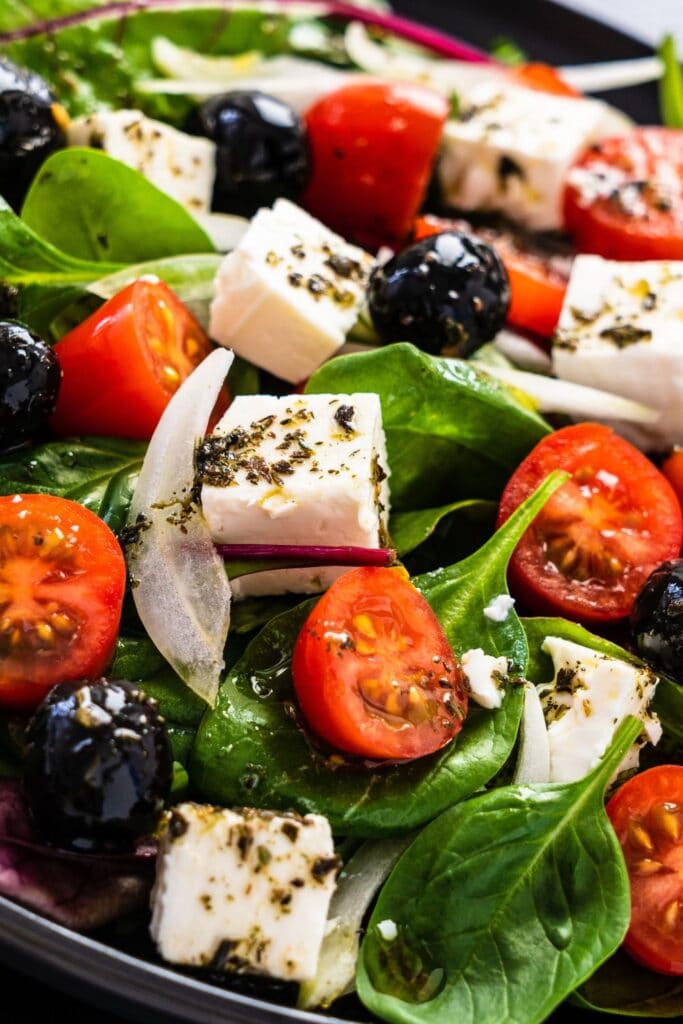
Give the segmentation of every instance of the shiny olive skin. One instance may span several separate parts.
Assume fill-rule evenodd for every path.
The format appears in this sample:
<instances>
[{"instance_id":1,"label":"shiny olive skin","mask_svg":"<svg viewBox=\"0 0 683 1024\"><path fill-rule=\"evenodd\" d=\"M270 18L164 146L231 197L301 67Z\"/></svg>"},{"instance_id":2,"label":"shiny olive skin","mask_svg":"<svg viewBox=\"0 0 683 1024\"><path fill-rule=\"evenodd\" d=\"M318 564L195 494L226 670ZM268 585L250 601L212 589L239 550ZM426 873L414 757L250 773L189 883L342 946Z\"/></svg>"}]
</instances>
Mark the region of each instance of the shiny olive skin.
<instances>
[{"instance_id":1,"label":"shiny olive skin","mask_svg":"<svg viewBox=\"0 0 683 1024\"><path fill-rule=\"evenodd\" d=\"M279 196L297 200L308 181L311 168L310 155L305 125L293 110L283 101L256 91L233 91L209 99L190 114L185 126L187 132L207 137L217 144L216 169L212 206L214 211L237 214L250 218L261 207L270 206Z\"/></svg>"},{"instance_id":2,"label":"shiny olive skin","mask_svg":"<svg viewBox=\"0 0 683 1024\"><path fill-rule=\"evenodd\" d=\"M65 144L63 128L55 114L60 110L51 100L21 88L7 88L0 91L0 193L14 209L18 210L40 166L51 153Z\"/></svg>"},{"instance_id":3,"label":"shiny olive skin","mask_svg":"<svg viewBox=\"0 0 683 1024\"><path fill-rule=\"evenodd\" d=\"M34 71L21 67L5 57L0 57L0 93L9 90L19 90L47 103L55 102L55 95L46 81Z\"/></svg>"},{"instance_id":4,"label":"shiny olive skin","mask_svg":"<svg viewBox=\"0 0 683 1024\"><path fill-rule=\"evenodd\" d=\"M368 289L368 303L373 322L381 338L386 342L409 341L429 353L466 357L495 336L505 322L510 302L510 290L507 274L497 254L485 243L469 235L453 231L447 231L424 239L402 251L372 272Z\"/></svg>"},{"instance_id":5,"label":"shiny olive skin","mask_svg":"<svg viewBox=\"0 0 683 1024\"><path fill-rule=\"evenodd\" d=\"M9 320L0 321L0 449L16 445L35 436L43 427L55 408L61 380L61 373L55 352L45 341L18 322Z\"/></svg>"},{"instance_id":6,"label":"shiny olive skin","mask_svg":"<svg viewBox=\"0 0 683 1024\"><path fill-rule=\"evenodd\" d=\"M683 682L683 558L664 562L649 576L635 601L630 620L631 637L635 648L640 657L656 671L660 671Z\"/></svg>"},{"instance_id":7,"label":"shiny olive skin","mask_svg":"<svg viewBox=\"0 0 683 1024\"><path fill-rule=\"evenodd\" d=\"M154 830L172 788L172 753L165 726L155 701L145 696L138 687L128 681L96 681L56 685L37 709L27 728L24 764L24 784L31 811L42 836L51 843L65 849L125 851Z\"/></svg>"}]
</instances>

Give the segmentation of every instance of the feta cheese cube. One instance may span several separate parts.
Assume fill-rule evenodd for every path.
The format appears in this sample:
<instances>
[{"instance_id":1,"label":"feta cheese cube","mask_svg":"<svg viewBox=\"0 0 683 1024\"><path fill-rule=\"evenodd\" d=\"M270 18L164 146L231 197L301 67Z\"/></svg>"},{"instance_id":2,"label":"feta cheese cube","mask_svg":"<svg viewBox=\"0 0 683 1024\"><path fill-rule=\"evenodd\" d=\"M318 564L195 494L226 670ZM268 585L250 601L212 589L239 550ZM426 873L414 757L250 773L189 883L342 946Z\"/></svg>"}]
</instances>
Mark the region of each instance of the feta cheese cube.
<instances>
[{"instance_id":1,"label":"feta cheese cube","mask_svg":"<svg viewBox=\"0 0 683 1024\"><path fill-rule=\"evenodd\" d=\"M385 541L389 506L387 461L379 398L376 394L276 396L238 396L200 450L199 461L203 512L215 543L259 543L266 544L381 547ZM316 592L326 588L343 569L342 568L289 569L257 574L234 581L235 597L265 593Z\"/></svg>"},{"instance_id":2,"label":"feta cheese cube","mask_svg":"<svg viewBox=\"0 0 683 1024\"><path fill-rule=\"evenodd\" d=\"M661 411L660 418L651 426L640 428L635 440L649 446L683 444L683 347L680 342L683 325L683 262L663 261L613 262L589 254L576 257L552 349L553 372L560 378L600 389L656 407Z\"/></svg>"},{"instance_id":3,"label":"feta cheese cube","mask_svg":"<svg viewBox=\"0 0 683 1024\"><path fill-rule=\"evenodd\" d=\"M504 687L508 673L508 660L504 657L496 657L485 654L481 647L464 652L461 662L470 696L478 704L487 709L494 709L501 706L504 695Z\"/></svg>"},{"instance_id":4,"label":"feta cheese cube","mask_svg":"<svg viewBox=\"0 0 683 1024\"><path fill-rule=\"evenodd\" d=\"M338 868L329 822L319 815L276 814L260 810L235 811L188 803L175 807L159 848L156 880L152 896L151 934L162 957L173 963L252 972L300 982L314 977Z\"/></svg>"},{"instance_id":5,"label":"feta cheese cube","mask_svg":"<svg viewBox=\"0 0 683 1024\"><path fill-rule=\"evenodd\" d=\"M150 182L195 214L209 212L215 176L215 144L207 139L183 133L162 122L150 119L137 110L118 110L114 111L101 111L72 121L68 130L68 143L72 145L98 148L143 174Z\"/></svg>"},{"instance_id":6,"label":"feta cheese cube","mask_svg":"<svg viewBox=\"0 0 683 1024\"><path fill-rule=\"evenodd\" d=\"M209 332L214 339L256 365L291 383L301 382L341 347L358 317L365 298L366 283L374 260L362 250L350 244L288 200L278 199L273 208L259 210L237 248L225 257L216 276Z\"/></svg>"},{"instance_id":7,"label":"feta cheese cube","mask_svg":"<svg viewBox=\"0 0 683 1024\"><path fill-rule=\"evenodd\" d=\"M463 210L487 210L500 212L536 231L562 228L562 198L566 173L585 146L624 128L626 120L601 101L555 96L514 85L494 77L475 83L459 95L461 109L459 119L449 121L445 128L439 173L446 200L451 205Z\"/></svg>"},{"instance_id":8,"label":"feta cheese cube","mask_svg":"<svg viewBox=\"0 0 683 1024\"><path fill-rule=\"evenodd\" d=\"M618 726L630 715L638 717L644 722L644 738L656 745L661 735L661 726L656 715L649 711L658 680L650 670L597 652L584 646L556 637L548 636L541 647L552 659L555 672L554 682L543 698L550 750L550 782L568 782L581 779L596 765L609 745ZM619 772L638 766L639 748L643 741L638 741L619 767Z\"/></svg>"}]
</instances>

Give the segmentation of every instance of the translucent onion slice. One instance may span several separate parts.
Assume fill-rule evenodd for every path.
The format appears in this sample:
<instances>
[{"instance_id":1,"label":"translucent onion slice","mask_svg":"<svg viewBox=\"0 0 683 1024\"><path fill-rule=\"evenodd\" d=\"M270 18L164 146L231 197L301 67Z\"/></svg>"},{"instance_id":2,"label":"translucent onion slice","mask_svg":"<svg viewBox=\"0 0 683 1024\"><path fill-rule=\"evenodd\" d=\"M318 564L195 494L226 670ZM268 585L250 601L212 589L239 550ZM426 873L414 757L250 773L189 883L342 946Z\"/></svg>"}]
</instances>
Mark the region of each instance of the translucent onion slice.
<instances>
[{"instance_id":1,"label":"translucent onion slice","mask_svg":"<svg viewBox=\"0 0 683 1024\"><path fill-rule=\"evenodd\" d=\"M558 69L563 79L580 91L589 93L635 86L658 80L662 77L663 69L662 62L658 56L567 66Z\"/></svg>"},{"instance_id":2,"label":"translucent onion slice","mask_svg":"<svg viewBox=\"0 0 683 1024\"><path fill-rule=\"evenodd\" d=\"M360 941L360 932L363 919L378 890L388 876L400 856L412 840L411 836L365 842L351 858L342 870L329 909L327 930L322 945L315 979L301 984L298 1003L300 1008L328 1007L338 998L354 990L354 981Z\"/></svg>"},{"instance_id":3,"label":"translucent onion slice","mask_svg":"<svg viewBox=\"0 0 683 1024\"><path fill-rule=\"evenodd\" d=\"M550 752L548 734L539 693L535 685L527 681L524 685L524 705L520 733L518 757L512 781L516 784L545 783L550 781Z\"/></svg>"},{"instance_id":4,"label":"translucent onion slice","mask_svg":"<svg viewBox=\"0 0 683 1024\"><path fill-rule=\"evenodd\" d=\"M223 664L223 653L229 627L231 591L223 561L216 550L201 510L192 502L195 447L204 435L215 402L233 360L233 352L219 348L210 354L176 392L161 418L149 445L131 505L129 524L137 533L128 547L127 557L136 608L143 624L154 644L182 679L210 705L214 705Z\"/></svg>"}]
</instances>

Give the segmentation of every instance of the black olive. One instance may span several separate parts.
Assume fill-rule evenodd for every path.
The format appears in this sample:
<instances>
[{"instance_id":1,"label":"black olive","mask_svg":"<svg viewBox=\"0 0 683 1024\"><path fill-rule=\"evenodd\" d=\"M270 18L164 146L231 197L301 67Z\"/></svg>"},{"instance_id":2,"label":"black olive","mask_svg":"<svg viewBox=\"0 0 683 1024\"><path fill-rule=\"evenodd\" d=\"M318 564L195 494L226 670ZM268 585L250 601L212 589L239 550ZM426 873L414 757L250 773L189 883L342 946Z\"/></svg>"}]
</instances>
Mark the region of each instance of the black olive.
<instances>
[{"instance_id":1,"label":"black olive","mask_svg":"<svg viewBox=\"0 0 683 1024\"><path fill-rule=\"evenodd\" d=\"M66 116L60 107L49 100L18 88L0 90L0 194L14 209L18 210L39 168L50 153L66 143L63 128Z\"/></svg>"},{"instance_id":2,"label":"black olive","mask_svg":"<svg viewBox=\"0 0 683 1024\"><path fill-rule=\"evenodd\" d=\"M43 340L17 321L0 321L0 449L12 446L32 437L41 429L55 408L60 385L61 374L55 351Z\"/></svg>"},{"instance_id":3,"label":"black olive","mask_svg":"<svg viewBox=\"0 0 683 1024\"><path fill-rule=\"evenodd\" d=\"M261 207L271 205L277 197L298 198L309 179L311 165L307 135L303 122L287 104L276 98L254 91L235 91L211 98L190 114L185 126L188 132L210 138L217 145L215 181L212 206L215 211L238 214L249 218Z\"/></svg>"},{"instance_id":4,"label":"black olive","mask_svg":"<svg viewBox=\"0 0 683 1024\"><path fill-rule=\"evenodd\" d=\"M10 90L17 90L28 94L46 103L51 103L55 101L55 97L50 87L44 79L34 71L19 66L5 57L0 57L0 93Z\"/></svg>"},{"instance_id":5,"label":"black olive","mask_svg":"<svg viewBox=\"0 0 683 1024\"><path fill-rule=\"evenodd\" d=\"M372 272L368 292L369 307L374 325L384 342L410 341L428 352L466 357L495 336L503 325L509 308L510 292L507 274L498 256L491 247L473 236L453 231L447 231L424 239L402 251Z\"/></svg>"},{"instance_id":6,"label":"black olive","mask_svg":"<svg viewBox=\"0 0 683 1024\"><path fill-rule=\"evenodd\" d=\"M96 681L56 685L36 711L27 729L24 768L24 783L31 810L41 834L52 844L77 850L125 850L154 829L171 791L172 757L168 735L156 704L130 682L100 680Z\"/></svg>"},{"instance_id":7,"label":"black olive","mask_svg":"<svg viewBox=\"0 0 683 1024\"><path fill-rule=\"evenodd\" d=\"M630 622L632 641L640 657L653 668L683 681L683 558L663 563L649 576L637 597L632 612Z\"/></svg>"}]
</instances>

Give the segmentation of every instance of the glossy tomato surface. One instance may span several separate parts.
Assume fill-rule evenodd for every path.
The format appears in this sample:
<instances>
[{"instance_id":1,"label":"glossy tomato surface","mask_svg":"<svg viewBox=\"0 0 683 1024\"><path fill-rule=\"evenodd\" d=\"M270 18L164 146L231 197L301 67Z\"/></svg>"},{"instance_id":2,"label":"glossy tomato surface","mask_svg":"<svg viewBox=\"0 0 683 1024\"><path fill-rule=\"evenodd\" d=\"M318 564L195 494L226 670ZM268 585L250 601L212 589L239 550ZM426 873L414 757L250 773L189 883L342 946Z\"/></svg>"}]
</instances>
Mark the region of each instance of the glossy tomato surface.
<instances>
[{"instance_id":1,"label":"glossy tomato surface","mask_svg":"<svg viewBox=\"0 0 683 1024\"><path fill-rule=\"evenodd\" d=\"M373 759L412 759L434 752L450 742L460 730L468 707L462 671L437 619L426 600L409 581L402 570L366 567L345 572L324 594L304 624L293 652L293 678L301 709L312 730L338 751Z\"/></svg>"},{"instance_id":2,"label":"glossy tomato surface","mask_svg":"<svg viewBox=\"0 0 683 1024\"><path fill-rule=\"evenodd\" d=\"M341 234L371 248L400 242L407 237L426 190L448 112L447 99L432 91L414 84L369 82L349 85L323 97L305 115L312 155L312 176L302 203L310 212Z\"/></svg>"},{"instance_id":3,"label":"glossy tomato surface","mask_svg":"<svg viewBox=\"0 0 683 1024\"><path fill-rule=\"evenodd\" d=\"M551 337L557 325L565 296L574 253L563 243L540 236L534 236L511 227L472 226L467 220L440 218L430 214L417 219L414 229L415 240L446 230L467 231L482 239L496 251L505 265L510 285L510 304L506 321L514 327L547 338Z\"/></svg>"},{"instance_id":4,"label":"glossy tomato surface","mask_svg":"<svg viewBox=\"0 0 683 1024\"><path fill-rule=\"evenodd\" d=\"M623 849L630 880L632 906L630 927L624 943L626 950L642 964L661 973L683 975L683 767L679 765L666 765L653 768L629 779L608 803L607 812Z\"/></svg>"},{"instance_id":5,"label":"glossy tomato surface","mask_svg":"<svg viewBox=\"0 0 683 1024\"><path fill-rule=\"evenodd\" d=\"M511 589L534 613L559 614L586 622L617 620L630 614L634 600L648 576L660 563L679 554L683 532L680 506L668 481L642 453L603 425L587 423L560 429L542 440L519 466L505 488L500 504L498 525L502 524L553 470L563 469L572 476L550 499L518 545L510 564Z\"/></svg>"},{"instance_id":6,"label":"glossy tomato surface","mask_svg":"<svg viewBox=\"0 0 683 1024\"><path fill-rule=\"evenodd\" d=\"M101 676L110 662L117 637L126 580L125 558L113 533L103 521L78 503L50 495L31 494L0 497L0 706L28 709L38 704L46 692L57 683Z\"/></svg>"},{"instance_id":7,"label":"glossy tomato surface","mask_svg":"<svg viewBox=\"0 0 683 1024\"><path fill-rule=\"evenodd\" d=\"M60 434L95 434L145 440L150 438L166 406L177 389L192 371L211 352L211 345L204 331L189 311L163 282L141 279L129 285L58 342L55 349L63 373L61 388L52 426Z\"/></svg>"},{"instance_id":8,"label":"glossy tomato surface","mask_svg":"<svg viewBox=\"0 0 683 1024\"><path fill-rule=\"evenodd\" d=\"M564 199L565 225L579 250L618 260L683 259L683 131L656 127L635 129L625 135L606 139L587 149L570 172Z\"/></svg>"}]
</instances>

